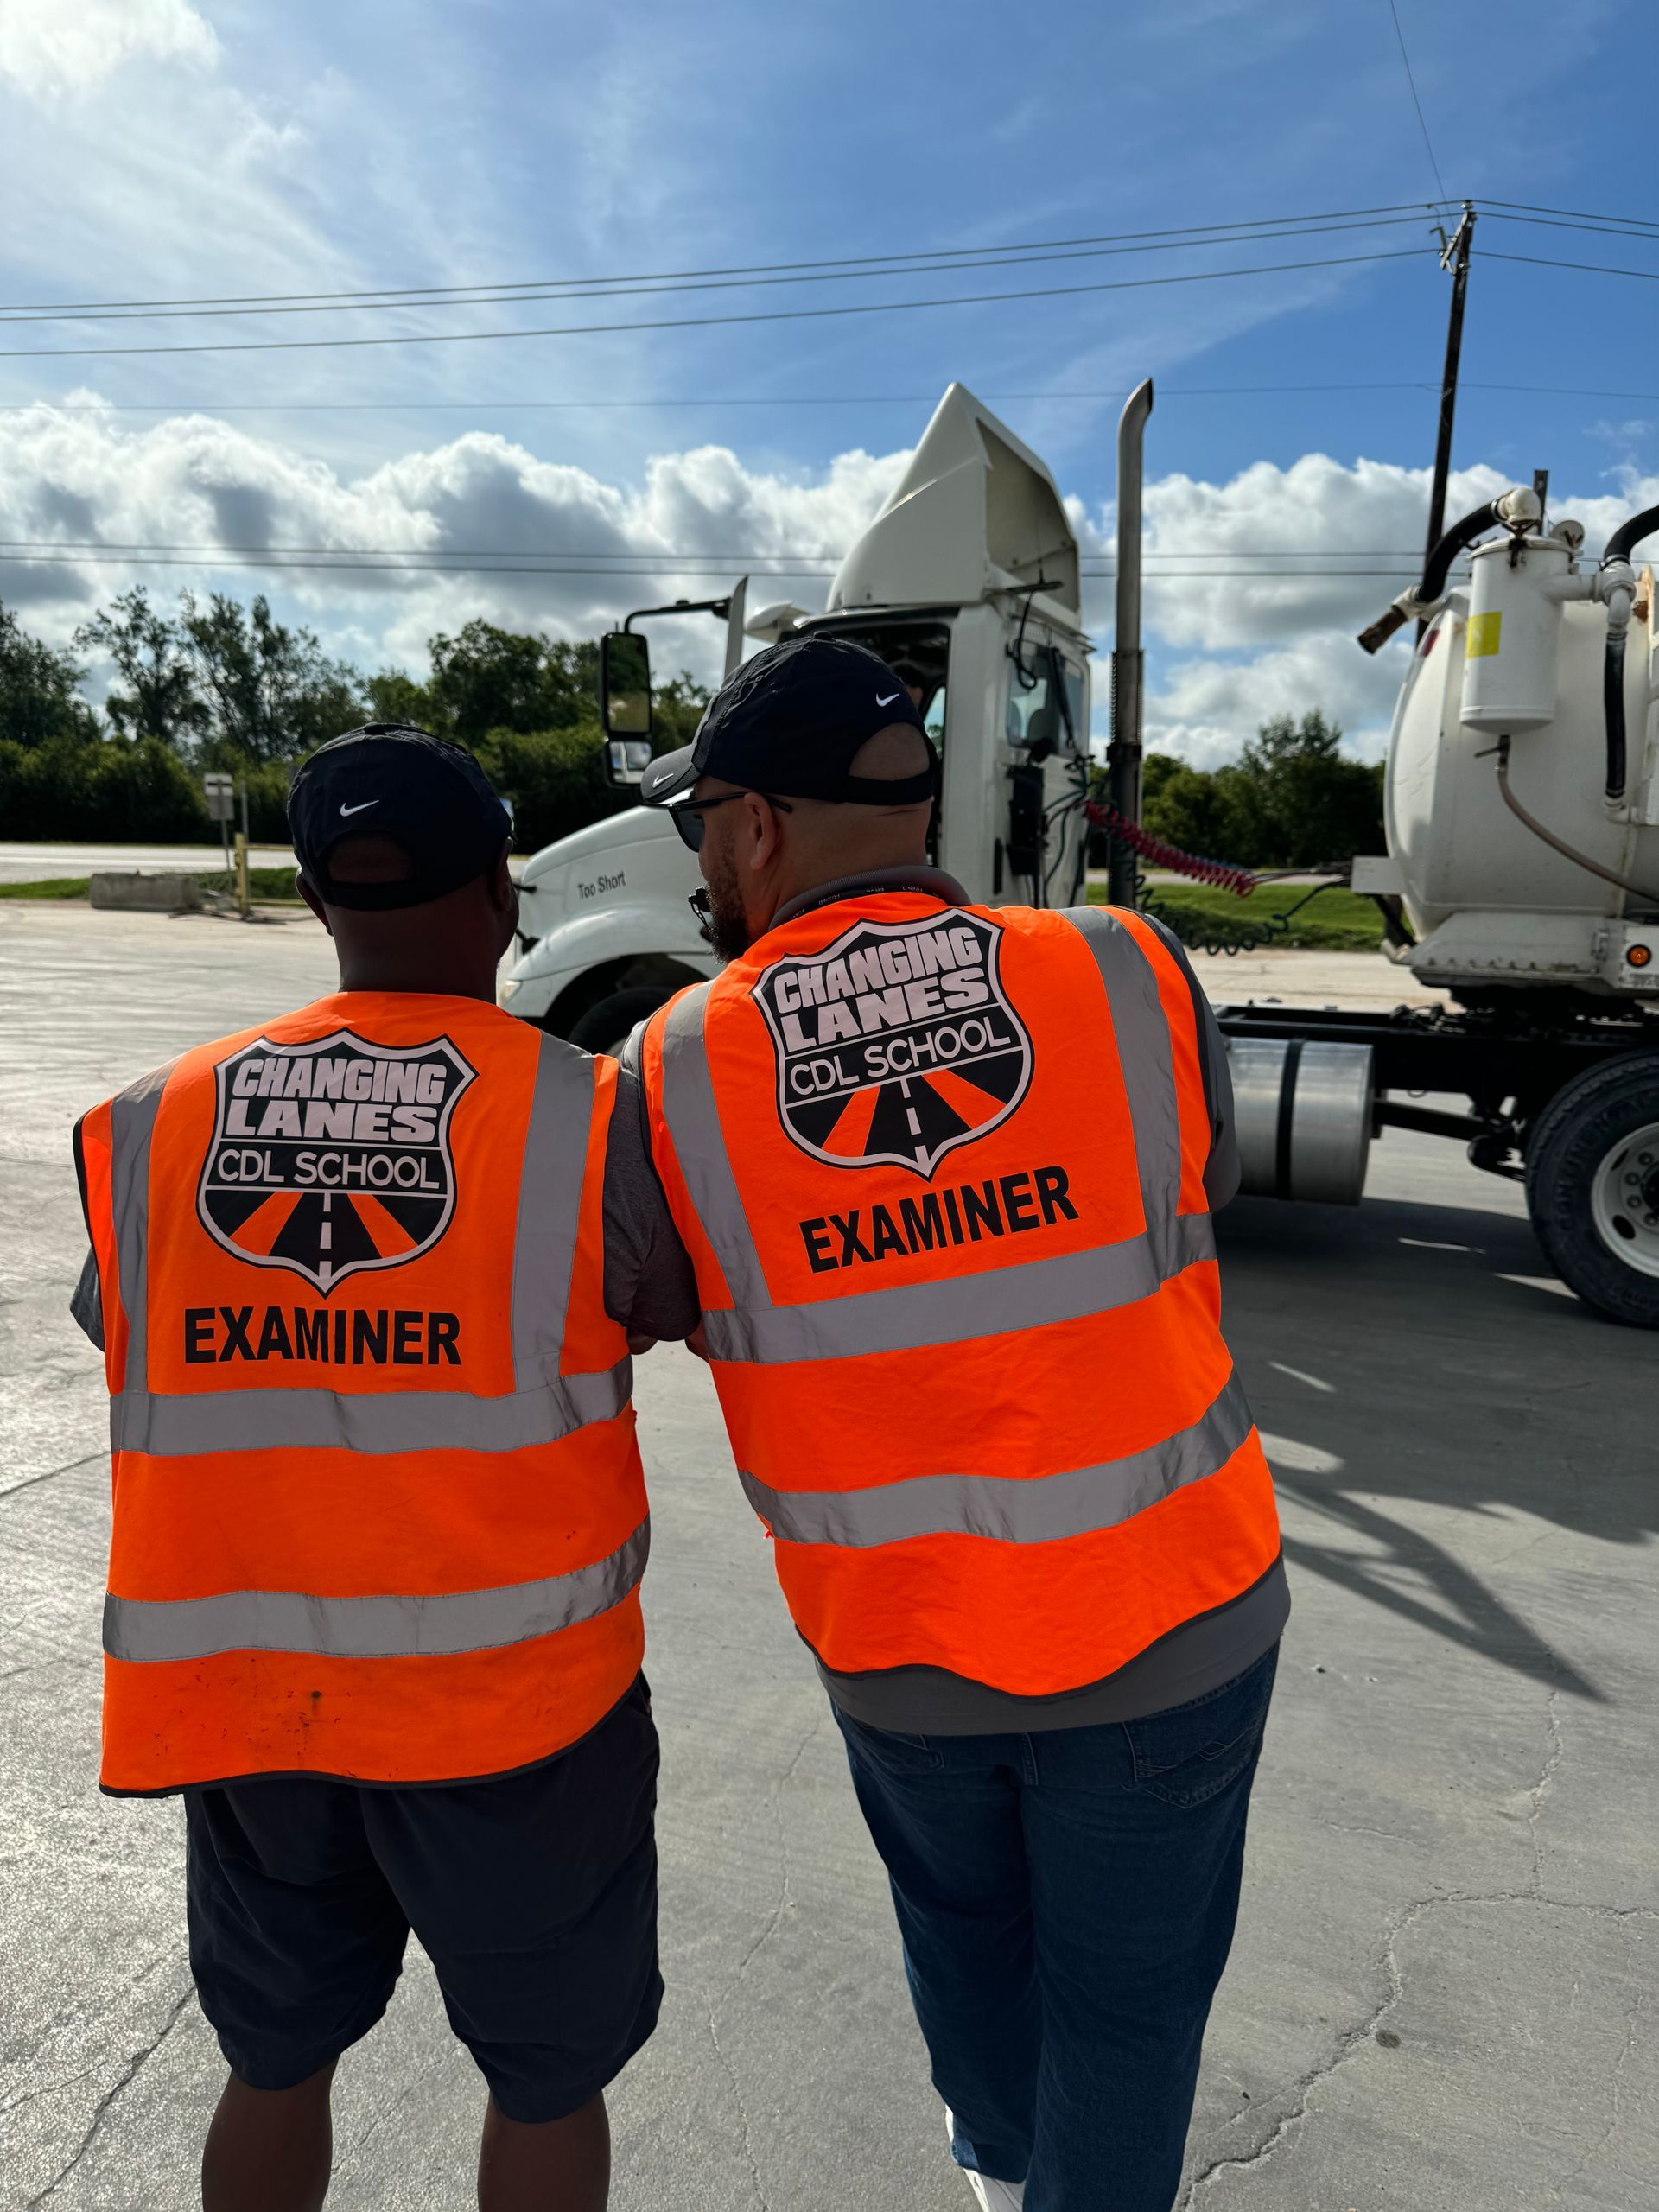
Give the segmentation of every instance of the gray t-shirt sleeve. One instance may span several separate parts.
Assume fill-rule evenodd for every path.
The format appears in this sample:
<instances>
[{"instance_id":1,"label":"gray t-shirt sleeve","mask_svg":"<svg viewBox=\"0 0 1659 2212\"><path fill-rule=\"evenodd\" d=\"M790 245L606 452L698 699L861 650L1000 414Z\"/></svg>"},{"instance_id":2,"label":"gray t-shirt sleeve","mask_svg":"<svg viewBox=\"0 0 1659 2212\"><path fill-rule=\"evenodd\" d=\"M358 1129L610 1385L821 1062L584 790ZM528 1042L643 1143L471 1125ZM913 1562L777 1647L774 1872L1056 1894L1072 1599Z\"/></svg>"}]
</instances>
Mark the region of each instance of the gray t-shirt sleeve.
<instances>
[{"instance_id":1,"label":"gray t-shirt sleeve","mask_svg":"<svg viewBox=\"0 0 1659 2212\"><path fill-rule=\"evenodd\" d=\"M1211 1213L1221 1210L1237 1194L1242 1172L1236 1132L1233 1095L1225 1041L1205 991L1193 971L1185 947L1168 928L1154 921L1154 926L1180 967L1193 1001L1201 1072L1212 1139L1203 1179Z\"/></svg>"},{"instance_id":2,"label":"gray t-shirt sleeve","mask_svg":"<svg viewBox=\"0 0 1659 2212\"><path fill-rule=\"evenodd\" d=\"M70 1302L70 1314L85 1334L99 1351L105 1350L105 1344L101 1303L101 1287L94 1253L89 1249Z\"/></svg>"},{"instance_id":3,"label":"gray t-shirt sleeve","mask_svg":"<svg viewBox=\"0 0 1659 2212\"><path fill-rule=\"evenodd\" d=\"M702 1318L694 1270L676 1229L650 1154L645 1128L643 1093L634 1075L620 1071L607 1138L603 1200L605 1304L610 1318L631 1332L659 1338L683 1339L693 1332Z\"/></svg>"}]
</instances>

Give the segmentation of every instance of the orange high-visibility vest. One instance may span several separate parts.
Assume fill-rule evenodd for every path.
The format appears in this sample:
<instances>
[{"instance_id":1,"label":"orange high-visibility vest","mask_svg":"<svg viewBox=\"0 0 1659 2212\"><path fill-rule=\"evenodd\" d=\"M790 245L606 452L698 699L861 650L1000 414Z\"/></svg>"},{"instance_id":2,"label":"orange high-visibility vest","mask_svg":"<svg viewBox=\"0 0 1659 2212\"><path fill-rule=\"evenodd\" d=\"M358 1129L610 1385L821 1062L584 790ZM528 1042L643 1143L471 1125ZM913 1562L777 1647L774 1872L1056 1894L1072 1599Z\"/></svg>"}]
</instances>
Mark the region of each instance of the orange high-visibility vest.
<instances>
[{"instance_id":1,"label":"orange high-visibility vest","mask_svg":"<svg viewBox=\"0 0 1659 2212\"><path fill-rule=\"evenodd\" d=\"M828 1669L849 1673L928 1664L1018 1695L1047 1695L1103 1679L1169 1630L1243 1592L1273 1565L1280 1547L1270 1476L1219 1325L1217 1269L1202 1177L1211 1142L1192 993L1157 930L1132 912L958 908L917 890L861 893L786 920L715 979L680 994L647 1025L641 1052L657 1164L699 1280L705 1340L743 1487L775 1541L776 1569L798 1630Z\"/></svg>"},{"instance_id":2,"label":"orange high-visibility vest","mask_svg":"<svg viewBox=\"0 0 1659 2212\"><path fill-rule=\"evenodd\" d=\"M602 1174L616 1071L480 1001L419 995L350 993L193 1052L86 1116L76 1151L99 1277L111 1404L113 1524L105 1626L104 1788L137 1794L265 1772L404 1783L483 1777L543 1760L588 1732L627 1692L643 1655L638 1590L649 1538L625 1334L603 1312Z\"/></svg>"}]
</instances>

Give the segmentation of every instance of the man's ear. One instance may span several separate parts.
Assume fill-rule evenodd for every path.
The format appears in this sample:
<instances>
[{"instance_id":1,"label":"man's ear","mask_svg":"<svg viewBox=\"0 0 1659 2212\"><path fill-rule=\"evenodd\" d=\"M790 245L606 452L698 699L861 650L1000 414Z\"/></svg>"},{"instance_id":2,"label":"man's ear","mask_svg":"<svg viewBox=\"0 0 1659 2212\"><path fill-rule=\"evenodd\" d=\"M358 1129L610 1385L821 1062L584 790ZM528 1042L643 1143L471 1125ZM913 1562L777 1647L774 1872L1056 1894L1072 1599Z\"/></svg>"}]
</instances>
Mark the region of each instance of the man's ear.
<instances>
[{"instance_id":1,"label":"man's ear","mask_svg":"<svg viewBox=\"0 0 1659 2212\"><path fill-rule=\"evenodd\" d=\"M759 793L745 792L742 804L747 836L747 863L753 872L762 872L775 861L781 849L783 836L780 815Z\"/></svg>"},{"instance_id":2,"label":"man's ear","mask_svg":"<svg viewBox=\"0 0 1659 2212\"><path fill-rule=\"evenodd\" d=\"M490 890L492 903L499 912L505 912L514 908L517 896L517 888L511 872L508 849L504 849L490 880Z\"/></svg>"},{"instance_id":3,"label":"man's ear","mask_svg":"<svg viewBox=\"0 0 1659 2212\"><path fill-rule=\"evenodd\" d=\"M296 876L296 887L304 901L331 938L333 933L326 908L302 873Z\"/></svg>"}]
</instances>

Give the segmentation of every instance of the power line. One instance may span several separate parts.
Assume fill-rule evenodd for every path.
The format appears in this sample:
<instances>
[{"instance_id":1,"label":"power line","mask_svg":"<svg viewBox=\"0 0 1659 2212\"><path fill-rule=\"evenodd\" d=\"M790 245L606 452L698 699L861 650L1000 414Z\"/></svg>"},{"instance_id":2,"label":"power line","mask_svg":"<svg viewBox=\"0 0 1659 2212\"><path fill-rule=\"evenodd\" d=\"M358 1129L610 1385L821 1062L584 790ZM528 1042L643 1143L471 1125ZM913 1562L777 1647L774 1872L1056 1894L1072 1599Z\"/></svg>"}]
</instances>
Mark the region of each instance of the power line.
<instances>
[{"instance_id":1,"label":"power line","mask_svg":"<svg viewBox=\"0 0 1659 2212\"><path fill-rule=\"evenodd\" d=\"M1367 254L1308 259L1291 263L992 293L728 315L503 330L277 340L240 340L135 346L0 349L0 359L105 358L304 350L335 350L737 326L901 312L973 304L996 304L1359 265L1408 258L1421 260L1431 249L1414 248Z\"/></svg>"},{"instance_id":2,"label":"power line","mask_svg":"<svg viewBox=\"0 0 1659 2212\"><path fill-rule=\"evenodd\" d=\"M1485 250L1483 254L1483 259L1617 276L1659 282L1659 270L1621 268L1562 258L1548 258Z\"/></svg>"},{"instance_id":3,"label":"power line","mask_svg":"<svg viewBox=\"0 0 1659 2212\"><path fill-rule=\"evenodd\" d=\"M1592 222L1618 221L1649 232L1659 232L1659 221L1629 216L1609 217L1600 211L1567 209L1529 203L1519 203L1499 199L1478 198L1476 203L1484 209L1514 210L1530 214L1572 217Z\"/></svg>"},{"instance_id":4,"label":"power line","mask_svg":"<svg viewBox=\"0 0 1659 2212\"><path fill-rule=\"evenodd\" d=\"M480 291L464 298L398 299L264 306L189 306L36 312L0 309L0 327L35 324L99 321L220 318L308 314L370 314L414 308L432 308L640 296L657 297L694 292L858 281L876 277L1045 265L1071 261L1251 243L1412 225L1422 219L1415 215L1351 221L1316 221L1289 228L1227 238L1214 234L1173 238L1163 243L1083 245L1058 251L1014 250L1001 255L984 251L973 261L920 257L904 268L851 267L798 275L716 276L638 284L610 283L601 289L575 288Z\"/></svg>"},{"instance_id":5,"label":"power line","mask_svg":"<svg viewBox=\"0 0 1659 2212\"><path fill-rule=\"evenodd\" d=\"M138 413L162 415L326 412L492 412L613 410L715 407L936 405L938 392L890 394L681 397L636 399L509 400L461 402L410 400L371 402L149 403L62 402L48 397L0 404L0 414L27 412L42 407L57 413ZM1182 387L1159 385L1160 401L1172 397L1287 394L1338 391L1414 391L1435 389L1430 379L1386 382L1326 382ZM1122 390L1083 391L984 391L980 397L1001 404L1012 401L1107 404L1122 401Z\"/></svg>"},{"instance_id":6,"label":"power line","mask_svg":"<svg viewBox=\"0 0 1659 2212\"><path fill-rule=\"evenodd\" d=\"M1388 1L1411 97L1441 201L1446 200L1447 197L1429 134L1417 89L1395 0Z\"/></svg>"},{"instance_id":7,"label":"power line","mask_svg":"<svg viewBox=\"0 0 1659 2212\"><path fill-rule=\"evenodd\" d=\"M697 278L762 276L863 266L878 267L924 260L953 261L971 268L975 257L1188 238L1198 232L1275 232L1292 224L1332 222L1372 216L1399 216L1436 212L1431 204L1410 202L1353 209L1321 211L1231 223L1211 223L1147 231L973 247L921 249L887 255L863 255L782 263L579 277L499 281L454 286L397 286L354 291L183 297L109 302L26 302L0 308L0 315L43 314L48 315L121 309L277 306L296 302L386 301L395 304L482 292L511 292L622 284L665 283Z\"/></svg>"},{"instance_id":8,"label":"power line","mask_svg":"<svg viewBox=\"0 0 1659 2212\"><path fill-rule=\"evenodd\" d=\"M27 555L30 550L127 554L152 553L358 556L415 559L437 557L498 560L588 560L642 563L688 560L730 563L784 560L839 559L840 549L827 547L738 550L718 549L690 550L639 546L609 549L487 549L288 545L237 545L207 542L35 539L0 539L0 550ZM1334 547L1303 549L1223 547L1148 548L1146 559L1416 559L1416 550ZM1109 561L1116 556L1105 553L1081 555L1084 561Z\"/></svg>"},{"instance_id":9,"label":"power line","mask_svg":"<svg viewBox=\"0 0 1659 2212\"><path fill-rule=\"evenodd\" d=\"M1507 212L1502 208L1493 209L1477 202L1484 219L1532 227L1542 227L1630 238L1640 242L1653 242L1659 234L1653 226L1626 222L1620 219L1573 219Z\"/></svg>"},{"instance_id":10,"label":"power line","mask_svg":"<svg viewBox=\"0 0 1659 2212\"><path fill-rule=\"evenodd\" d=\"M458 413L640 410L727 407L846 407L936 404L935 391L906 394L664 397L644 399L607 399L469 401L295 402L232 403L182 401L162 403L61 402L49 397L0 404L0 414L19 414L45 408L55 414L152 414L168 416L319 412ZM1159 399L1230 396L1268 396L1329 392L1415 392L1437 389L1432 378L1409 380L1265 384L1210 386L1159 385ZM1460 389L1533 396L1659 400L1659 391L1608 387L1561 387L1463 378ZM980 397L995 402L1105 404L1122 401L1122 390L1081 391L984 391Z\"/></svg>"},{"instance_id":11,"label":"power line","mask_svg":"<svg viewBox=\"0 0 1659 2212\"><path fill-rule=\"evenodd\" d=\"M708 570L684 567L665 559L630 569L524 565L497 566L472 561L423 565L371 561L321 562L301 559L219 560L166 556L122 556L120 567L263 572L297 570L315 573L385 573L414 577L452 574L622 582L682 575L693 579L708 575ZM1409 568L1368 568L1263 573L1256 570L1162 570L1148 576L1148 582L1243 582L1255 584L1345 580L1414 581L1421 571L1420 563ZM0 555L0 566L90 565L87 555ZM829 581L836 571L827 569L751 568L749 575L778 579ZM1090 568L1082 570L1084 582L1109 580L1111 569Z\"/></svg>"}]
</instances>

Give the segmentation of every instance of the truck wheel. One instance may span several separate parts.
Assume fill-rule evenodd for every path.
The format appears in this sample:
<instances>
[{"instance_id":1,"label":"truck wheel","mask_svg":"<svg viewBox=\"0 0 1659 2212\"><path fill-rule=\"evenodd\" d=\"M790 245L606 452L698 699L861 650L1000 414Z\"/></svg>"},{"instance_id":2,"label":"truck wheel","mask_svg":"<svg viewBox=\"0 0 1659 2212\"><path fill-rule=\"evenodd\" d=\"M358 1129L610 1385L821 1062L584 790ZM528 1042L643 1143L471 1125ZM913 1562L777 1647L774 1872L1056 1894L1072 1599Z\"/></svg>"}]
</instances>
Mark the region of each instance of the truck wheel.
<instances>
[{"instance_id":1,"label":"truck wheel","mask_svg":"<svg viewBox=\"0 0 1659 2212\"><path fill-rule=\"evenodd\" d=\"M1659 1329L1659 1053L1647 1053L1609 1063L1576 1079L1554 1098L1535 1127L1527 1152L1526 1189L1531 1221L1548 1258L1572 1290L1600 1313L1625 1325Z\"/></svg>"},{"instance_id":2,"label":"truck wheel","mask_svg":"<svg viewBox=\"0 0 1659 2212\"><path fill-rule=\"evenodd\" d=\"M569 1041L592 1053L617 1054L635 1027L673 995L677 987L644 986L627 988L612 994L583 1014L571 1027Z\"/></svg>"}]
</instances>

